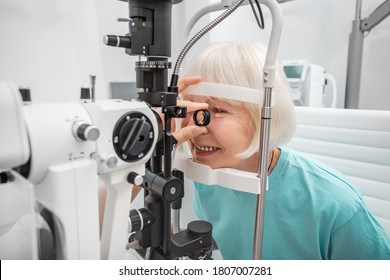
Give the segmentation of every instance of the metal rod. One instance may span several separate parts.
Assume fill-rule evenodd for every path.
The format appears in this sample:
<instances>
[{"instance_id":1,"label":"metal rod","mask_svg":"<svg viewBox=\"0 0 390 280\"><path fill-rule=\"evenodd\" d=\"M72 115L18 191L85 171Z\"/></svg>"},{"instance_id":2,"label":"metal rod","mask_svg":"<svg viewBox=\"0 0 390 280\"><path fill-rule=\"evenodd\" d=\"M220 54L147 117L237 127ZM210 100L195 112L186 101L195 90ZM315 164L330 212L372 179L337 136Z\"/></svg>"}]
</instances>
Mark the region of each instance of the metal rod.
<instances>
[{"instance_id":1,"label":"metal rod","mask_svg":"<svg viewBox=\"0 0 390 280\"><path fill-rule=\"evenodd\" d=\"M171 121L172 121L171 117L167 116L167 114L164 114L165 129L164 134L164 177L167 178L171 177L172 167L172 153L173 143L171 129Z\"/></svg>"},{"instance_id":2,"label":"metal rod","mask_svg":"<svg viewBox=\"0 0 390 280\"><path fill-rule=\"evenodd\" d=\"M355 19L352 24L352 30L349 36L349 41L348 52L346 85L345 102L345 108L356 109L359 107L360 85L363 48L364 35L361 29L361 18L362 0L356 0L356 6Z\"/></svg>"},{"instance_id":3,"label":"metal rod","mask_svg":"<svg viewBox=\"0 0 390 280\"><path fill-rule=\"evenodd\" d=\"M360 86L361 76L362 61L363 51L364 35L360 28L361 20L355 20L353 23L352 32L350 33L349 42L348 56L347 69L346 92L345 99L345 108L358 109L359 107Z\"/></svg>"},{"instance_id":4,"label":"metal rod","mask_svg":"<svg viewBox=\"0 0 390 280\"><path fill-rule=\"evenodd\" d=\"M263 237L264 225L265 195L267 190L268 180L268 170L269 148L270 128L271 124L272 100L272 88L266 88L264 94L264 103L262 109L261 126L260 145L260 162L258 172L258 176L260 179L260 194L257 195L256 202L256 213L255 224L253 254L253 259L262 259Z\"/></svg>"},{"instance_id":5,"label":"metal rod","mask_svg":"<svg viewBox=\"0 0 390 280\"><path fill-rule=\"evenodd\" d=\"M267 6L271 12L272 18L272 27L266 55L263 74L264 96L262 112L259 153L260 157L258 177L260 177L260 193L257 198L255 225L253 248L253 259L258 260L262 259L264 222L265 198L268 181L268 166L269 144L271 121L272 93L272 88L274 87L275 77L275 67L278 49L280 41L283 24L283 18L280 6L276 0L259 0L259 2Z\"/></svg>"},{"instance_id":6,"label":"metal rod","mask_svg":"<svg viewBox=\"0 0 390 280\"><path fill-rule=\"evenodd\" d=\"M363 0L357 0L356 3L356 9L355 20L360 20L361 18L362 1Z\"/></svg>"},{"instance_id":7,"label":"metal rod","mask_svg":"<svg viewBox=\"0 0 390 280\"><path fill-rule=\"evenodd\" d=\"M170 252L170 247L171 227L171 205L168 203L164 202L163 205L164 216L163 231L163 252L165 256L169 254Z\"/></svg>"},{"instance_id":8,"label":"metal rod","mask_svg":"<svg viewBox=\"0 0 390 280\"><path fill-rule=\"evenodd\" d=\"M360 81L362 69L363 45L364 35L360 27L361 23L362 5L363 0L356 0L356 8L355 19L352 23L352 30L349 35L348 48L347 75L347 79L345 87L345 97L344 108L355 109L359 108L360 85Z\"/></svg>"},{"instance_id":9,"label":"metal rod","mask_svg":"<svg viewBox=\"0 0 390 280\"><path fill-rule=\"evenodd\" d=\"M172 212L172 233L174 234L179 232L180 230L180 210L171 210Z\"/></svg>"},{"instance_id":10,"label":"metal rod","mask_svg":"<svg viewBox=\"0 0 390 280\"><path fill-rule=\"evenodd\" d=\"M368 17L363 20L362 19L361 27L362 31L369 31L379 24L380 23L387 17L390 15L390 0L387 0L384 2L373 11Z\"/></svg>"},{"instance_id":11,"label":"metal rod","mask_svg":"<svg viewBox=\"0 0 390 280\"><path fill-rule=\"evenodd\" d=\"M91 101L94 102L95 102L95 87L96 79L96 75L90 75L91 89Z\"/></svg>"},{"instance_id":12,"label":"metal rod","mask_svg":"<svg viewBox=\"0 0 390 280\"><path fill-rule=\"evenodd\" d=\"M365 32L369 31L382 21L385 18L390 15L390 0L387 0L380 5L369 17L363 20L361 18L361 14L362 0L357 0L356 5L356 17L353 23L352 30L350 34L349 42L346 83L345 104L345 108L358 109L359 107L362 62L363 52L364 36Z\"/></svg>"}]
</instances>

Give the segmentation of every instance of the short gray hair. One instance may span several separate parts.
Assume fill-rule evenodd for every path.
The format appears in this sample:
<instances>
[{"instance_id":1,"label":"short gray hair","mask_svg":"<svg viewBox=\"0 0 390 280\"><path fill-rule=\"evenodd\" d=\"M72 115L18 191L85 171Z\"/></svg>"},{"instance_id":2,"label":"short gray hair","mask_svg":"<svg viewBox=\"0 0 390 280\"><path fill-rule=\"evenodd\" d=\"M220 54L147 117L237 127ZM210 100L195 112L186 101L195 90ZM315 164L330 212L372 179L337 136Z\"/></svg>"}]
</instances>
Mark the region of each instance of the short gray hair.
<instances>
[{"instance_id":1,"label":"short gray hair","mask_svg":"<svg viewBox=\"0 0 390 280\"><path fill-rule=\"evenodd\" d=\"M212 82L263 90L263 71L266 54L266 48L259 44L243 42L217 42L209 45L205 48L194 58L190 64L186 75L195 76L201 76L204 82ZM272 109L270 144L271 149L286 143L294 136L296 124L295 119L294 107L291 95L291 89L286 77L280 64L276 63L276 70L275 81L273 92L275 103ZM238 156L242 158L247 158L259 151L260 119L262 105L230 100L230 103L236 103L249 112L253 120L252 131L253 138L247 150Z\"/></svg>"}]
</instances>

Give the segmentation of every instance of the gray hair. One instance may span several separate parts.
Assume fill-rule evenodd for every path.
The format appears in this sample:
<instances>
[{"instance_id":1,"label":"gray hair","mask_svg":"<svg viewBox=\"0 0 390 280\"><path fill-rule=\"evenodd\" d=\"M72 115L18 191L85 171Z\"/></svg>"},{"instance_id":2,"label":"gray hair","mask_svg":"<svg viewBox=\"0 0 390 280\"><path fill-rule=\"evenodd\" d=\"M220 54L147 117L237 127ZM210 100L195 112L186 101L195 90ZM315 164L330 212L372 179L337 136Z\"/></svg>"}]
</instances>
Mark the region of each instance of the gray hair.
<instances>
[{"instance_id":1,"label":"gray hair","mask_svg":"<svg viewBox=\"0 0 390 280\"><path fill-rule=\"evenodd\" d=\"M208 82L219 83L262 90L264 89L262 84L264 63L266 55L266 48L259 44L240 42L218 42L209 45L200 52L192 61L186 74L192 76L201 76L204 82ZM295 132L296 125L294 107L291 95L291 89L286 77L280 64L276 63L276 70L275 81L273 92L275 103L272 109L270 144L271 149L286 143L291 139ZM253 125L249 125L252 131L252 140L248 148L238 156L241 158L247 158L259 151L260 122L261 112L261 105L256 104L230 100L230 103L241 106L248 111L253 121Z\"/></svg>"}]
</instances>

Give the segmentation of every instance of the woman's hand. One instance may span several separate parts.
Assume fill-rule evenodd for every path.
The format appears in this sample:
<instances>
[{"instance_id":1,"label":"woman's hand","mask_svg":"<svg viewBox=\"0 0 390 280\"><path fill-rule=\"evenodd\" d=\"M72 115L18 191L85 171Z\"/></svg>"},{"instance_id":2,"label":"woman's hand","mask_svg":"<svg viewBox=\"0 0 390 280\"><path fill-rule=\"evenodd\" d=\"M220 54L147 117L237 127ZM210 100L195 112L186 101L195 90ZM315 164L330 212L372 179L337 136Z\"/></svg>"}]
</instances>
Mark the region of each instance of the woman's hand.
<instances>
[{"instance_id":1,"label":"woman's hand","mask_svg":"<svg viewBox=\"0 0 390 280\"><path fill-rule=\"evenodd\" d=\"M191 85L197 84L201 82L202 81L202 77L198 76L184 76L180 78L178 82L178 89L179 93L183 91L186 88Z\"/></svg>"},{"instance_id":2,"label":"woman's hand","mask_svg":"<svg viewBox=\"0 0 390 280\"><path fill-rule=\"evenodd\" d=\"M187 113L188 117L184 120L183 119L182 125L183 127L177 131L173 132L173 136L177 139L179 145L197 136L207 132L207 127L201 127L194 125L188 125L188 118L192 117L192 113L197 110L209 108L207 103L199 103L188 101L182 100L178 100L177 104L180 106L187 106ZM180 78L178 82L179 93L190 85L199 84L202 80L202 78L198 76L185 76Z\"/></svg>"}]
</instances>

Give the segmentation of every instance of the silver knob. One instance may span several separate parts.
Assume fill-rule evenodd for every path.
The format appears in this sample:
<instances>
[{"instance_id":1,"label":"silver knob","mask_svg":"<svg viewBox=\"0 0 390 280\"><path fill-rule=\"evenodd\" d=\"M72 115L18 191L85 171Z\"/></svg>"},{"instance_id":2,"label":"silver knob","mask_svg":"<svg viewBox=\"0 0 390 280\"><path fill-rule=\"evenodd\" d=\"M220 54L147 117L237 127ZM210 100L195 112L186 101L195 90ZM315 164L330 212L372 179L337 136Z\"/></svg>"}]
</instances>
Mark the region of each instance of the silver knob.
<instances>
[{"instance_id":1,"label":"silver knob","mask_svg":"<svg viewBox=\"0 0 390 280\"><path fill-rule=\"evenodd\" d=\"M74 123L73 129L73 133L77 141L95 141L99 138L100 134L100 133L99 129L95 126L82 121L81 121Z\"/></svg>"}]
</instances>

